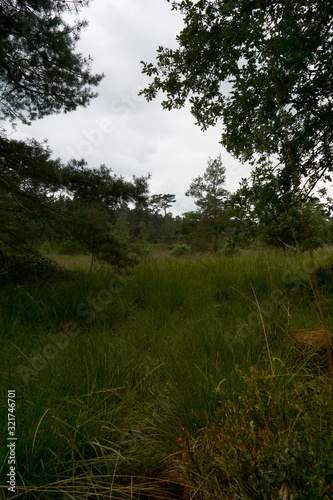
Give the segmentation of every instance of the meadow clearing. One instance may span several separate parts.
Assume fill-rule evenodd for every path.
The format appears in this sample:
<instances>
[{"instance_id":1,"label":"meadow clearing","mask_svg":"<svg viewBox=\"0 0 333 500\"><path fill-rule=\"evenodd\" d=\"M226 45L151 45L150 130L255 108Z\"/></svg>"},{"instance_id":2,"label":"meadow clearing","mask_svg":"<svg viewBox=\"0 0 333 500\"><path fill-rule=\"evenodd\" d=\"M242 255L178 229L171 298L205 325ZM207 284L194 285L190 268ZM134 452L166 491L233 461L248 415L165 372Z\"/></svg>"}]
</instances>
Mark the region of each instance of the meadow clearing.
<instances>
[{"instance_id":1,"label":"meadow clearing","mask_svg":"<svg viewBox=\"0 0 333 500\"><path fill-rule=\"evenodd\" d=\"M325 344L318 340L321 333L321 318L312 292L310 259L307 253L287 254L278 251L256 250L229 256L200 256L172 257L165 251L153 252L132 270L116 272L108 265L90 269L90 256L54 256L64 268L23 279L5 278L0 287L1 372L3 387L0 411L4 426L0 444L1 498L8 498L7 390L16 390L16 490L9 498L46 499L259 499L279 499L283 487L296 499L333 498L333 395ZM333 250L327 248L317 250L318 276L328 328L333 327Z\"/></svg>"}]
</instances>

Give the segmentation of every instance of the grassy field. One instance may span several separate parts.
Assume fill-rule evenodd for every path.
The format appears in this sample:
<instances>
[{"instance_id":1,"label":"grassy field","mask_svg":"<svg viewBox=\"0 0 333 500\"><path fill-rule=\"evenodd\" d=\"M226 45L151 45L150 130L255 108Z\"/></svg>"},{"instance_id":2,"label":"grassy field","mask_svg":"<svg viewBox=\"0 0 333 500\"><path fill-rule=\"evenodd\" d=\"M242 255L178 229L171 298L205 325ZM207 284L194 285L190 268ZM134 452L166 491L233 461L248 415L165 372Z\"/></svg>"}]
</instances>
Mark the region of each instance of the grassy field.
<instances>
[{"instance_id":1,"label":"grassy field","mask_svg":"<svg viewBox=\"0 0 333 500\"><path fill-rule=\"evenodd\" d=\"M325 348L314 349L312 337L320 334L321 320L312 292L310 259L307 254L290 255L265 251L225 257L196 256L177 258L158 252L134 269L120 274L105 266L90 271L90 257L54 256L66 270L31 280L4 280L0 287L1 372L3 387L0 410L4 427L0 440L0 497L36 499L145 499L149 498L214 499L279 499L279 492L291 491L294 500L333 498L333 398ZM333 327L333 257L331 249L316 252L325 312L329 328ZM10 452L8 445L7 390L15 390L16 443L16 493L7 493Z\"/></svg>"}]
</instances>

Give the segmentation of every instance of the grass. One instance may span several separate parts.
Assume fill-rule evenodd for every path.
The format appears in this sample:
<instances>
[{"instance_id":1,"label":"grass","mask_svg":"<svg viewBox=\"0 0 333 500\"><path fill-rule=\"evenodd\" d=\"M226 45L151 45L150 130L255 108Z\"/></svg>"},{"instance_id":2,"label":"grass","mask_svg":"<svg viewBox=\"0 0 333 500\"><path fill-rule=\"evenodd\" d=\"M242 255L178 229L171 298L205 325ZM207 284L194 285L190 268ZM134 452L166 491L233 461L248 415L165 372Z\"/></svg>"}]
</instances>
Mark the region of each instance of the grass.
<instances>
[{"instance_id":1,"label":"grass","mask_svg":"<svg viewBox=\"0 0 333 500\"><path fill-rule=\"evenodd\" d=\"M333 495L333 468L332 397L324 352L305 358L288 335L293 329L320 328L320 319L307 279L309 269L306 255L288 256L274 252L249 253L230 257L162 257L160 249L151 259L126 274L117 275L107 266L89 271L90 259L83 258L85 267L57 273L49 280L31 280L23 283L3 282L0 293L1 373L4 388L0 409L4 430L0 439L0 449L5 451L0 462L1 494L6 499L7 449L7 410L6 389L16 389L16 494L10 498L46 499L67 498L226 498L276 498L283 483L287 481L295 498L323 498L324 494ZM325 283L326 316L330 328L333 322L329 286ZM317 253L320 263L330 261L329 249ZM67 256L59 256L67 266L70 260Z\"/></svg>"}]
</instances>

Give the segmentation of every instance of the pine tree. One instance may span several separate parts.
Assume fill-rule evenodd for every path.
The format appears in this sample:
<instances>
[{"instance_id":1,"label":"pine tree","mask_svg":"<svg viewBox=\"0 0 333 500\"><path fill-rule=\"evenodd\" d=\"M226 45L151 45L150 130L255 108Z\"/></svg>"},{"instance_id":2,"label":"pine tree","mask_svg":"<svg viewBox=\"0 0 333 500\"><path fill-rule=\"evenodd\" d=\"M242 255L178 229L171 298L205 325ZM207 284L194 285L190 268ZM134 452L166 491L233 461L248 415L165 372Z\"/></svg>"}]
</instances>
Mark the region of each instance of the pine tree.
<instances>
[{"instance_id":1,"label":"pine tree","mask_svg":"<svg viewBox=\"0 0 333 500\"><path fill-rule=\"evenodd\" d=\"M200 225L203 230L210 230L213 242L212 246L214 253L218 250L220 234L227 220L225 207L229 194L227 190L223 187L225 183L225 168L222 163L221 154L215 159L209 158L206 170L203 176L200 176L194 179L185 194L195 198L195 203L198 207L198 217Z\"/></svg>"}]
</instances>

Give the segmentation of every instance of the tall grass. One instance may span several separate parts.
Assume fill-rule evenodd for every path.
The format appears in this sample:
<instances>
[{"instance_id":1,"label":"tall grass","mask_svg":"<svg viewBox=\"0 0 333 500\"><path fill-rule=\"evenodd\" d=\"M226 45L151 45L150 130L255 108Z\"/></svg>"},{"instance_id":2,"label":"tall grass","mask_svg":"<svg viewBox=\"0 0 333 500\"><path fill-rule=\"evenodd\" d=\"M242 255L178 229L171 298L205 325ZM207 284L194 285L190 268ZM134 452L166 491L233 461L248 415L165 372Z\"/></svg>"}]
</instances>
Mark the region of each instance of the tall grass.
<instances>
[{"instance_id":1,"label":"tall grass","mask_svg":"<svg viewBox=\"0 0 333 500\"><path fill-rule=\"evenodd\" d=\"M325 358L309 365L291 342L288 333L296 328L312 328L321 324L307 279L306 256L289 256L269 252L242 256L169 259L147 262L126 275L115 278L112 270L106 268L91 272L77 270L56 275L49 282L3 283L1 290L1 372L5 389L15 389L17 394L17 472L18 494L23 498L140 498L147 496L214 498L273 498L286 477L296 498L319 498L332 487L332 466L331 395L325 382ZM0 449L5 451L0 463L2 492L6 493L6 425L1 437ZM6 424L7 406L4 390L0 408L2 421ZM296 461L302 463L302 478L296 470ZM328 309L328 323L333 320Z\"/></svg>"}]
</instances>

